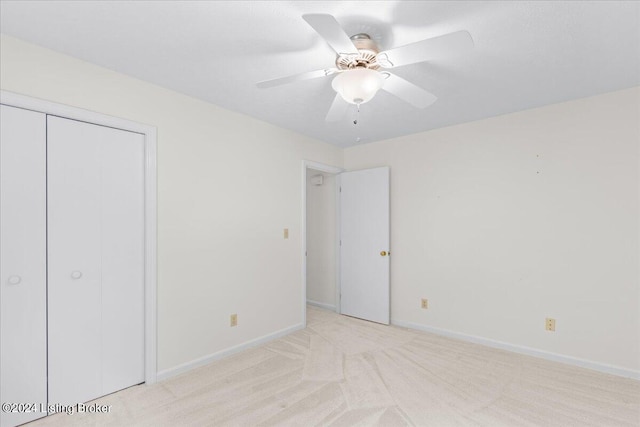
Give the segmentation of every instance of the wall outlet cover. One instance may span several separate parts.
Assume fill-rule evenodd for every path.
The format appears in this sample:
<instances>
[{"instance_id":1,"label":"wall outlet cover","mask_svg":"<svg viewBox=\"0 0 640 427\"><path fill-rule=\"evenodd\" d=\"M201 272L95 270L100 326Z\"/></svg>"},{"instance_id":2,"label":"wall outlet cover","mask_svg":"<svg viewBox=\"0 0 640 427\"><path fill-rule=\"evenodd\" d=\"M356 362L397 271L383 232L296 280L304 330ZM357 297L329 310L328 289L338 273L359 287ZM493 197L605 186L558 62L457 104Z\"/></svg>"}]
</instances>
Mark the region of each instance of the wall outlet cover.
<instances>
[{"instance_id":1,"label":"wall outlet cover","mask_svg":"<svg viewBox=\"0 0 640 427\"><path fill-rule=\"evenodd\" d=\"M545 329L548 331L555 331L556 324L556 320L553 318L546 318L545 321Z\"/></svg>"}]
</instances>

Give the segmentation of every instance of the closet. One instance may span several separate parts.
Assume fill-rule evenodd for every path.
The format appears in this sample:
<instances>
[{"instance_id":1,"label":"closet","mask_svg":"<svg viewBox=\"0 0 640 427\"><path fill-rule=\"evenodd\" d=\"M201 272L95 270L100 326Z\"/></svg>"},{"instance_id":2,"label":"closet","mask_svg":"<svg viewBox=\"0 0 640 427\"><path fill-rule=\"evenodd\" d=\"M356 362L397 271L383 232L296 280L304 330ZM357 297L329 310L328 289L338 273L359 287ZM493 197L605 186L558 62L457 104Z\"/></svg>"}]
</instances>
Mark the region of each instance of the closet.
<instances>
[{"instance_id":1,"label":"closet","mask_svg":"<svg viewBox=\"0 0 640 427\"><path fill-rule=\"evenodd\" d=\"M0 115L0 399L3 403L36 404L35 411L2 412L1 426L13 426L47 415L47 405L75 405L145 381L144 306L145 296L145 173L144 135L137 133L54 116L2 104Z\"/></svg>"}]
</instances>

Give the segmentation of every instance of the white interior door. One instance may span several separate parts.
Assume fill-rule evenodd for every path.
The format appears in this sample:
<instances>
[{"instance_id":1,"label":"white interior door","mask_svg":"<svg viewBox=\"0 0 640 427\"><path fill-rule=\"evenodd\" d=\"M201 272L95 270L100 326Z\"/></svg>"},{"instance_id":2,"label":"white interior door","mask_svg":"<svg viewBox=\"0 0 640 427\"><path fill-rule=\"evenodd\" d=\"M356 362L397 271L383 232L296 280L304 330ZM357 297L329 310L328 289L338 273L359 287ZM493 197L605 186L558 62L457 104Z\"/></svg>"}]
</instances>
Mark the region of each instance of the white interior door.
<instances>
[{"instance_id":1,"label":"white interior door","mask_svg":"<svg viewBox=\"0 0 640 427\"><path fill-rule=\"evenodd\" d=\"M47 414L39 411L47 404L46 325L46 118L44 114L2 105L0 109L0 322L0 403L36 403L36 412L11 412L1 411L0 426L17 426Z\"/></svg>"},{"instance_id":2,"label":"white interior door","mask_svg":"<svg viewBox=\"0 0 640 427\"><path fill-rule=\"evenodd\" d=\"M84 402L144 381L144 136L139 134L52 116L48 116L48 252L49 256L48 334L49 402L67 404Z\"/></svg>"},{"instance_id":3,"label":"white interior door","mask_svg":"<svg viewBox=\"0 0 640 427\"><path fill-rule=\"evenodd\" d=\"M340 173L340 206L341 298L340 305L342 314L389 325L390 316L389 247L389 167L382 167L372 169Z\"/></svg>"}]
</instances>

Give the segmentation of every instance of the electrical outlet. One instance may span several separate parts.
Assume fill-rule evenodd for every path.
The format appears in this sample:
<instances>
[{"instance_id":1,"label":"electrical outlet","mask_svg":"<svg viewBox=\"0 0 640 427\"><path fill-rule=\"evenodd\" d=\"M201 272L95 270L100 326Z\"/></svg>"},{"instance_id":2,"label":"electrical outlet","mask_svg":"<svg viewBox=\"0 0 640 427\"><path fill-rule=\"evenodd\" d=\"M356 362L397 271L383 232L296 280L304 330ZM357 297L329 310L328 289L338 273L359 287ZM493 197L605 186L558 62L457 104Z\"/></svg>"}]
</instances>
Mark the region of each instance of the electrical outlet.
<instances>
[{"instance_id":1,"label":"electrical outlet","mask_svg":"<svg viewBox=\"0 0 640 427\"><path fill-rule=\"evenodd\" d=\"M545 321L545 329L548 331L555 331L556 324L556 320L552 318L546 318Z\"/></svg>"},{"instance_id":2,"label":"electrical outlet","mask_svg":"<svg viewBox=\"0 0 640 427\"><path fill-rule=\"evenodd\" d=\"M421 308L424 309L428 309L428 299L424 298L422 299L421 300Z\"/></svg>"},{"instance_id":3,"label":"electrical outlet","mask_svg":"<svg viewBox=\"0 0 640 427\"><path fill-rule=\"evenodd\" d=\"M230 326L233 327L237 326L237 314L231 314L230 317Z\"/></svg>"}]
</instances>

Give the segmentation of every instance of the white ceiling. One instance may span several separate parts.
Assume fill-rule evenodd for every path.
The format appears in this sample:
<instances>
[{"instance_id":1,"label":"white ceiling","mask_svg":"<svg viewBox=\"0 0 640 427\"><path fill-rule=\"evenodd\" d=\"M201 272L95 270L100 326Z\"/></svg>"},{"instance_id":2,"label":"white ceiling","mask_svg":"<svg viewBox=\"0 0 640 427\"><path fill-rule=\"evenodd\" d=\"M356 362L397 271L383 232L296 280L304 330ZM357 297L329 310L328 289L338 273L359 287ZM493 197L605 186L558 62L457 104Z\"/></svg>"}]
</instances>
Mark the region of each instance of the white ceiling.
<instances>
[{"instance_id":1,"label":"white ceiling","mask_svg":"<svg viewBox=\"0 0 640 427\"><path fill-rule=\"evenodd\" d=\"M1 32L184 93L342 147L370 142L640 85L640 2L534 2L321 1L276 2L260 1L218 1L214 2L160 1L117 2L99 1L5 1L0 2ZM300 16L305 13L328 13L334 15L349 35L366 31L382 38L382 49L393 47L463 29L470 32L476 45L473 51L460 57L396 68L394 73L434 93L440 99L426 109L417 109L382 91L369 103L363 104L358 125L349 117L337 123L326 123L324 119L335 94L331 87L331 76L269 89L256 89L255 82L333 66L336 55Z\"/></svg>"}]
</instances>

